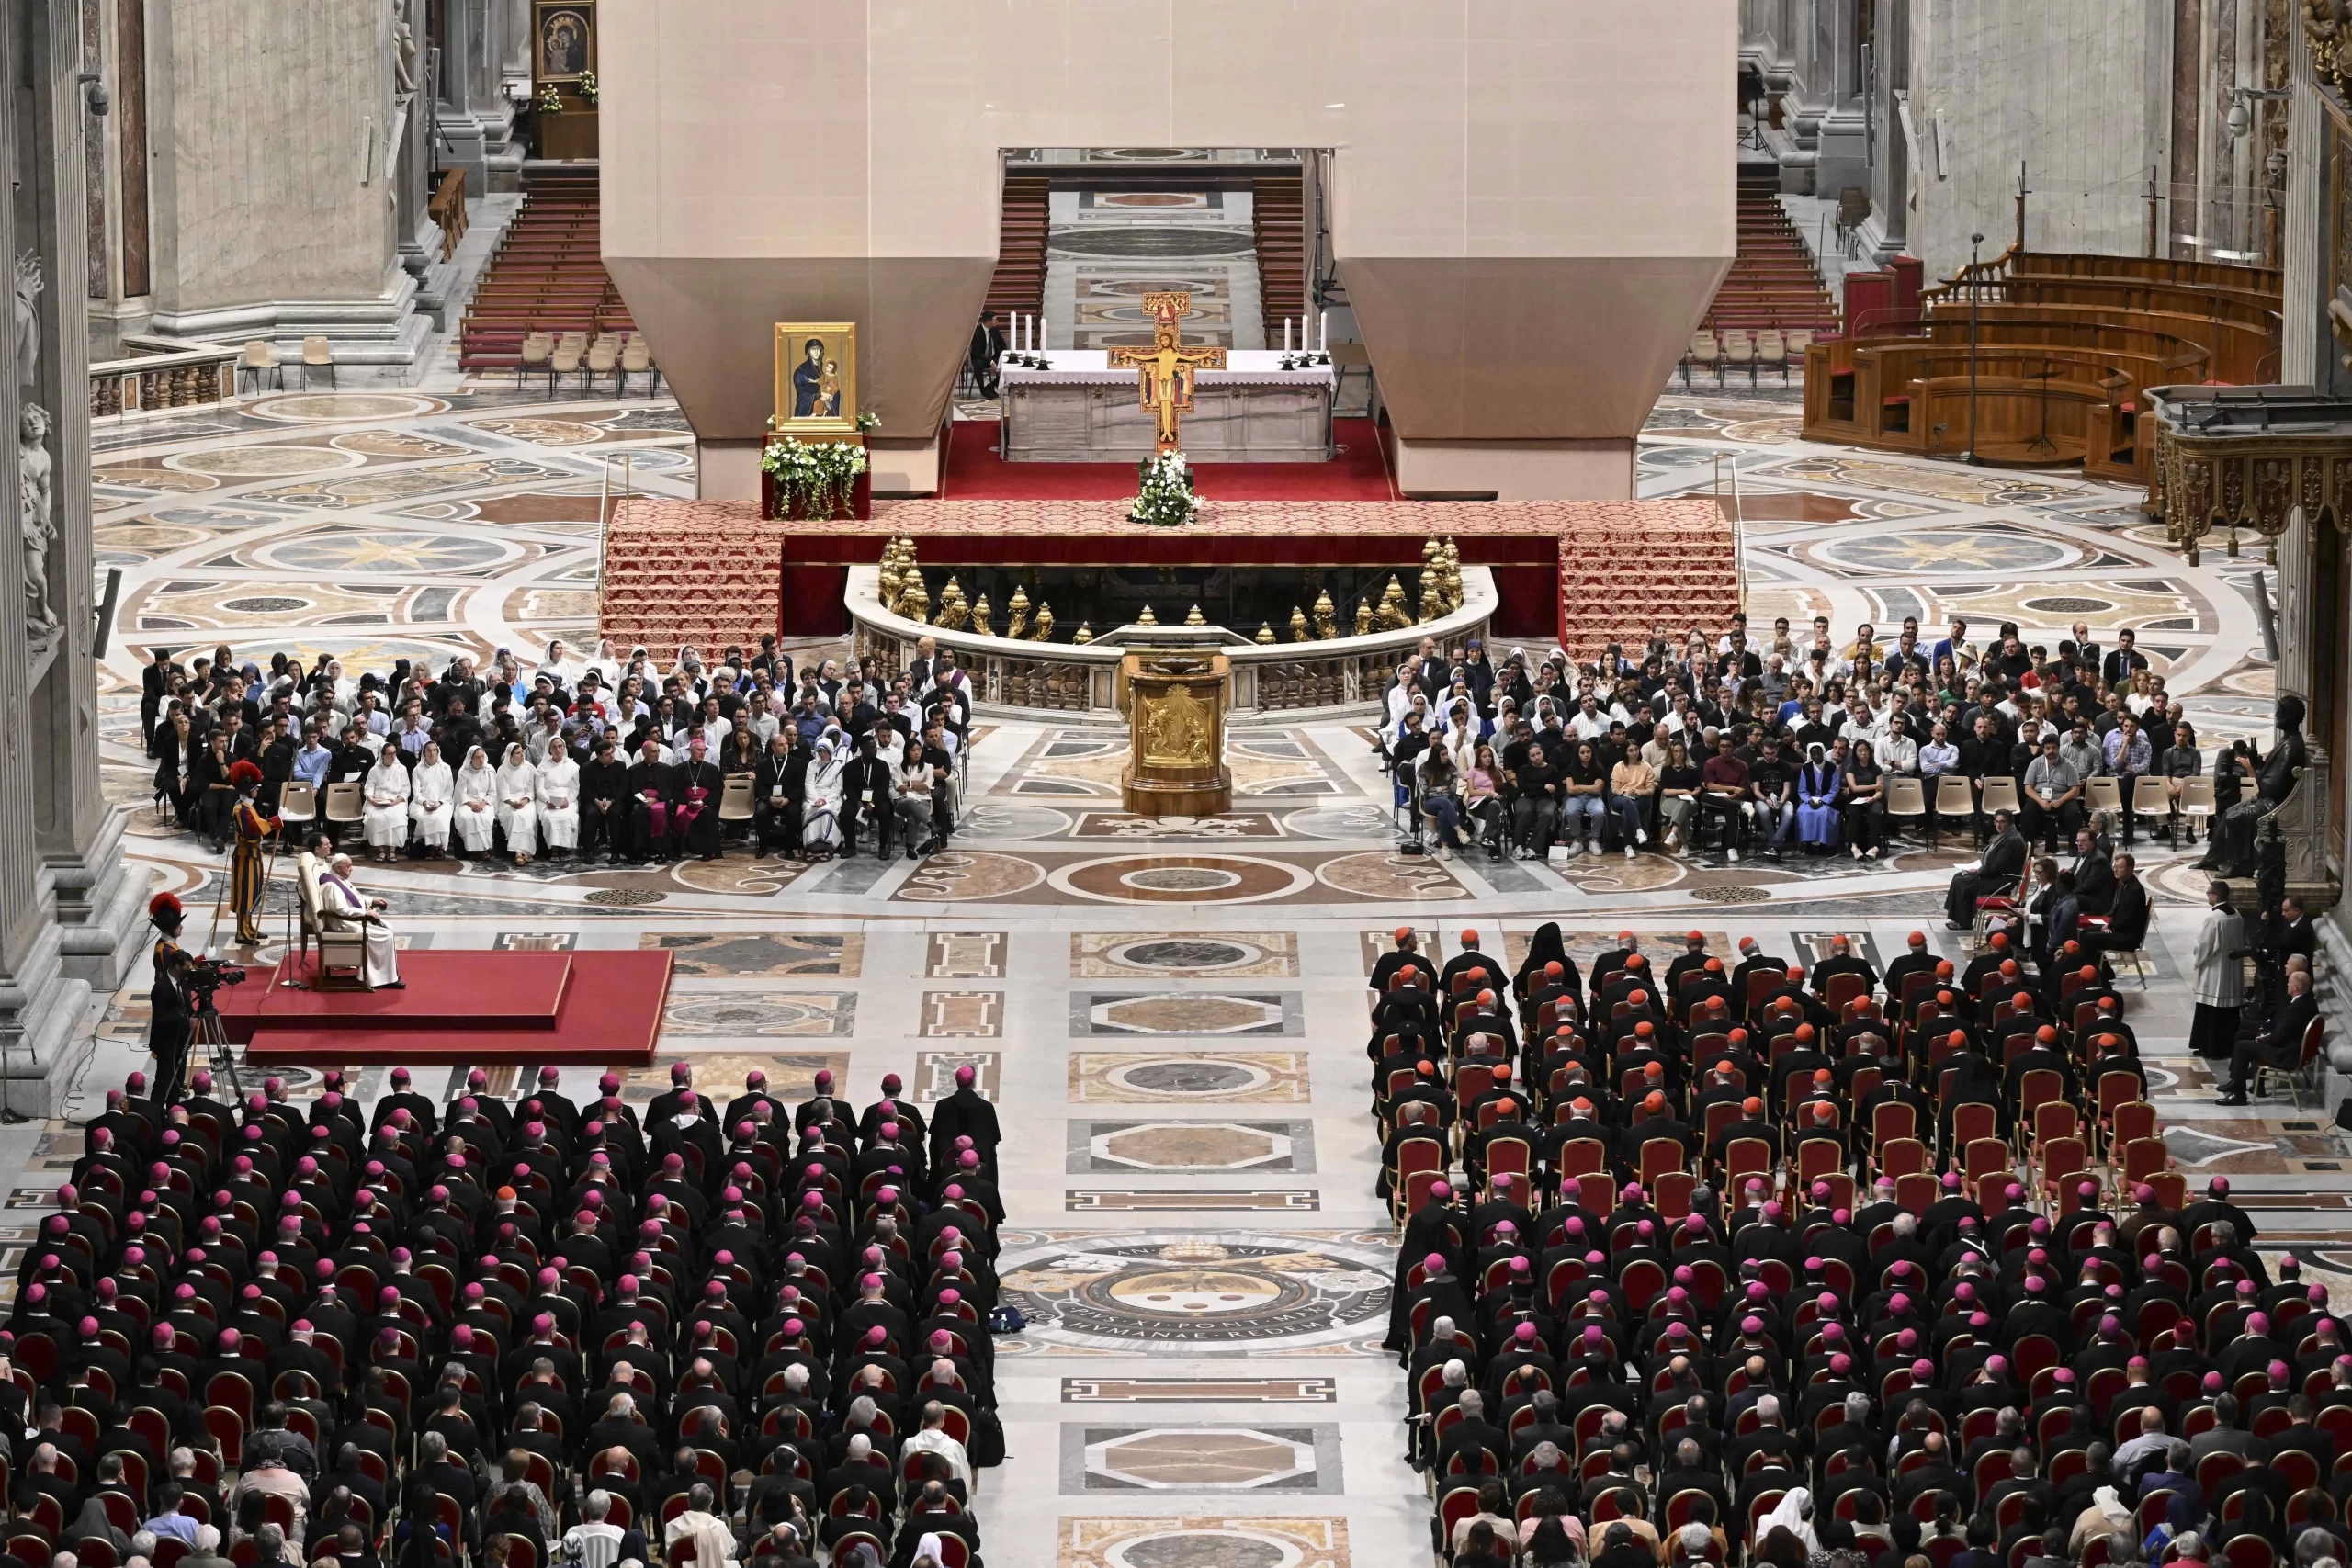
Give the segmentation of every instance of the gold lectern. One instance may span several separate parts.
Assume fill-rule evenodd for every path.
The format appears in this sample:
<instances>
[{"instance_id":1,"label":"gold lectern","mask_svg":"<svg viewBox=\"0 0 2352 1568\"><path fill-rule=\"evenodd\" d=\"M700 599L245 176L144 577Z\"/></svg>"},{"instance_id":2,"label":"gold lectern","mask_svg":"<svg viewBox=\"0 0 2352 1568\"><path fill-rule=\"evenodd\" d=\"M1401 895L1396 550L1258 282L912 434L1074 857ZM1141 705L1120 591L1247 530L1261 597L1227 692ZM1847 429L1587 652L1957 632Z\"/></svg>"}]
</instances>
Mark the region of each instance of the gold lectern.
<instances>
[{"instance_id":1,"label":"gold lectern","mask_svg":"<svg viewBox=\"0 0 2352 1568\"><path fill-rule=\"evenodd\" d=\"M1232 781L1224 759L1224 726L1230 670L1228 658L1218 652L1170 652L1145 649L1129 652L1121 662L1120 693L1130 725L1130 760L1122 776L1125 810L1139 817L1204 817L1224 814L1231 808Z\"/></svg>"}]
</instances>

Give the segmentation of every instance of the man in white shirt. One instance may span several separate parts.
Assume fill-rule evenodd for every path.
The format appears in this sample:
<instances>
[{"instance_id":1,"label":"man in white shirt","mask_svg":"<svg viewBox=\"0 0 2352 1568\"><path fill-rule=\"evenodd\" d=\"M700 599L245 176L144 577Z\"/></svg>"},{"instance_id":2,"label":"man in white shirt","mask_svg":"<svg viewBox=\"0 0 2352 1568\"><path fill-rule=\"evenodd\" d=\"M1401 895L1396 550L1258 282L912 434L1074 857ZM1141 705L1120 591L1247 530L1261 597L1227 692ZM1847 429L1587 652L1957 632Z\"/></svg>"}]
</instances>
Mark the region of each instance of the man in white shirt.
<instances>
[{"instance_id":1,"label":"man in white shirt","mask_svg":"<svg viewBox=\"0 0 2352 1568\"><path fill-rule=\"evenodd\" d=\"M591 1491L582 1504L582 1522L571 1528L562 1539L561 1545L566 1561L582 1568L613 1568L625 1533L617 1527L606 1522L612 1499L610 1492L599 1489Z\"/></svg>"},{"instance_id":2,"label":"man in white shirt","mask_svg":"<svg viewBox=\"0 0 2352 1568\"><path fill-rule=\"evenodd\" d=\"M334 933L364 929L366 942L363 979L372 988L405 988L398 972L397 940L379 914L387 906L385 899L368 899L358 893L349 879L353 863L347 855L336 854L328 863L318 883L320 919L322 929Z\"/></svg>"}]
</instances>

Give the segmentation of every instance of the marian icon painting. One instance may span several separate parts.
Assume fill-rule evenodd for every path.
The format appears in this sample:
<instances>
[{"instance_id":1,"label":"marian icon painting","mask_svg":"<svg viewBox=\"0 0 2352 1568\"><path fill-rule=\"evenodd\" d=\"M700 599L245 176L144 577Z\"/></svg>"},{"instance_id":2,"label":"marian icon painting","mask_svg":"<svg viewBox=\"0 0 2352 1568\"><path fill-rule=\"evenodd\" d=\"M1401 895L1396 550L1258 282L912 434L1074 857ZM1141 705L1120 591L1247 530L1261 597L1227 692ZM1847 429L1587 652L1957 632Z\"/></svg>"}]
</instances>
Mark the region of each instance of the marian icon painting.
<instances>
[{"instance_id":1,"label":"marian icon painting","mask_svg":"<svg viewBox=\"0 0 2352 1568\"><path fill-rule=\"evenodd\" d=\"M857 414L855 346L855 326L851 323L778 323L775 328L775 428L803 434L854 432Z\"/></svg>"},{"instance_id":2,"label":"marian icon painting","mask_svg":"<svg viewBox=\"0 0 2352 1568\"><path fill-rule=\"evenodd\" d=\"M573 82L594 69L594 11L592 4L540 0L536 15L537 79L540 84Z\"/></svg>"}]
</instances>

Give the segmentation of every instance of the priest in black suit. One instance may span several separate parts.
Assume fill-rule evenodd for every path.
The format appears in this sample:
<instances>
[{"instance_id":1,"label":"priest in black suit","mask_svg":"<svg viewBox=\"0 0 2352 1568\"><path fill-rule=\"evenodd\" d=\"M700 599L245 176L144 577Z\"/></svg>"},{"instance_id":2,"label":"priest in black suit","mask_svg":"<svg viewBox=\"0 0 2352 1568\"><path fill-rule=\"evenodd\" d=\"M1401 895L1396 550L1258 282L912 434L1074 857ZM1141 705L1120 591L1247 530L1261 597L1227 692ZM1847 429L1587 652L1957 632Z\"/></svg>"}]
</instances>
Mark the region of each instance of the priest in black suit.
<instances>
[{"instance_id":1,"label":"priest in black suit","mask_svg":"<svg viewBox=\"0 0 2352 1568\"><path fill-rule=\"evenodd\" d=\"M2245 1105L2253 1067L2257 1065L2293 1070L2301 1061L2303 1034L2318 1015L2318 1005L2308 970L2297 969L2288 976L2288 1002L2276 1018L2233 1051L2231 1081L2224 1086L2219 1099L2222 1104Z\"/></svg>"},{"instance_id":2,"label":"priest in black suit","mask_svg":"<svg viewBox=\"0 0 2352 1568\"><path fill-rule=\"evenodd\" d=\"M1965 929L1973 921L1976 898L2013 892L2026 866L2030 852L2028 844L2007 810L1999 810L1994 816L1995 835L1976 869L1955 874L1950 885L1947 899L1947 921L1953 930Z\"/></svg>"}]
</instances>

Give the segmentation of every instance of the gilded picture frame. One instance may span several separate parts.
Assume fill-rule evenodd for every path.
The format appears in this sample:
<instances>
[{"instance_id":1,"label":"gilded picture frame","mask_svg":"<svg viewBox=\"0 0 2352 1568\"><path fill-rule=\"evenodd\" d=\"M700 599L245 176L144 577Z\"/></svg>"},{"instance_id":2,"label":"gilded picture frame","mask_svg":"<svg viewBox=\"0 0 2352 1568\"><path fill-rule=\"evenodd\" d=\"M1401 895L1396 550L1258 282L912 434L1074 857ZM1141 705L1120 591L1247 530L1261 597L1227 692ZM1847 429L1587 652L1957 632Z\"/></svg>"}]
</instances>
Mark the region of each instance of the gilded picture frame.
<instances>
[{"instance_id":1,"label":"gilded picture frame","mask_svg":"<svg viewBox=\"0 0 2352 1568\"><path fill-rule=\"evenodd\" d=\"M575 83L596 69L595 8L593 0L537 0L533 12L532 53L535 80L541 85Z\"/></svg>"},{"instance_id":2,"label":"gilded picture frame","mask_svg":"<svg viewBox=\"0 0 2352 1568\"><path fill-rule=\"evenodd\" d=\"M775 429L802 438L856 434L858 414L855 323L776 323L775 342Z\"/></svg>"}]
</instances>

